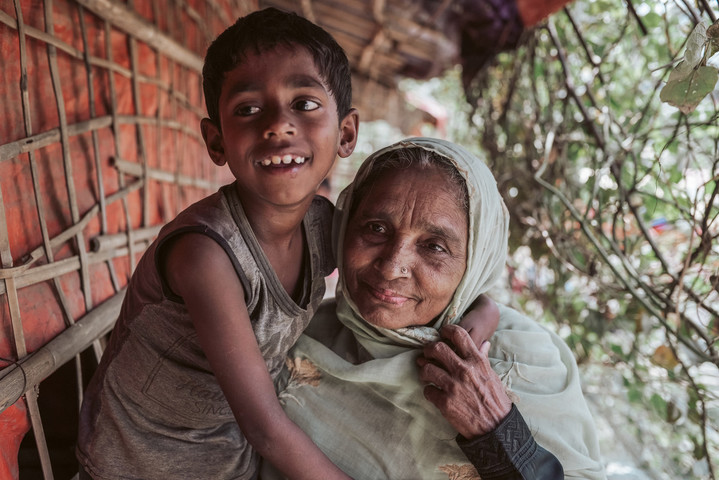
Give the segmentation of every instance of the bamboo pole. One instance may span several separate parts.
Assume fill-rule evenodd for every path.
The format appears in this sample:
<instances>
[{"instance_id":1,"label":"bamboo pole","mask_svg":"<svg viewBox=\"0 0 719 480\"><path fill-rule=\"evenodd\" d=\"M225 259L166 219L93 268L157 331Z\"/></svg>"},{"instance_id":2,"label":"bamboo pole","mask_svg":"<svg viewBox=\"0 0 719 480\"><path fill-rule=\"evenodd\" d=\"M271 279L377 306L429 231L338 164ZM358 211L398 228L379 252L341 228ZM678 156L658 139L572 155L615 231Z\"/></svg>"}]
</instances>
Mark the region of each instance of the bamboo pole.
<instances>
[{"instance_id":1,"label":"bamboo pole","mask_svg":"<svg viewBox=\"0 0 719 480\"><path fill-rule=\"evenodd\" d=\"M26 138L0 145L0 162L12 159L24 153L29 153L59 142L61 138L60 129L54 128L44 132L27 136ZM68 136L73 137L112 126L113 121L112 116L107 115L76 123L68 126ZM161 127L179 131L201 142L201 135L195 130L188 127L177 121L163 119ZM130 115L117 115L118 124L124 124L129 125L157 123L156 118ZM194 108L189 110L201 118L204 114L201 110ZM186 101L186 97L174 93L174 97Z\"/></svg>"},{"instance_id":2,"label":"bamboo pole","mask_svg":"<svg viewBox=\"0 0 719 480\"><path fill-rule=\"evenodd\" d=\"M113 251L131 243L146 242L148 244L157 236L163 225L157 225L155 226L147 227L136 229L132 231L131 239L128 239L129 235L125 232L121 232L116 234L109 234L99 235L91 239L91 248L93 252L109 251Z\"/></svg>"},{"instance_id":3,"label":"bamboo pole","mask_svg":"<svg viewBox=\"0 0 719 480\"><path fill-rule=\"evenodd\" d=\"M0 413L12 405L24 394L33 388L80 352L84 351L93 341L110 331L120 311L125 292L124 288L112 297L96 307L73 325L63 331L44 346L14 364L0 371Z\"/></svg>"},{"instance_id":4,"label":"bamboo pole","mask_svg":"<svg viewBox=\"0 0 719 480\"><path fill-rule=\"evenodd\" d=\"M181 186L190 186L203 189L212 190L218 189L220 185L211 181L179 174L154 168L148 168L143 171L143 165L137 163L124 160L118 158L114 158L111 163L117 168L119 172L139 178L151 179L162 182L174 183Z\"/></svg>"},{"instance_id":5,"label":"bamboo pole","mask_svg":"<svg viewBox=\"0 0 719 480\"><path fill-rule=\"evenodd\" d=\"M135 11L128 8L124 5L111 0L77 0L77 2L114 26L129 34L135 39L160 52L164 55L197 72L202 72L203 59L198 55L172 39L163 33L151 23L139 16Z\"/></svg>"}]
</instances>

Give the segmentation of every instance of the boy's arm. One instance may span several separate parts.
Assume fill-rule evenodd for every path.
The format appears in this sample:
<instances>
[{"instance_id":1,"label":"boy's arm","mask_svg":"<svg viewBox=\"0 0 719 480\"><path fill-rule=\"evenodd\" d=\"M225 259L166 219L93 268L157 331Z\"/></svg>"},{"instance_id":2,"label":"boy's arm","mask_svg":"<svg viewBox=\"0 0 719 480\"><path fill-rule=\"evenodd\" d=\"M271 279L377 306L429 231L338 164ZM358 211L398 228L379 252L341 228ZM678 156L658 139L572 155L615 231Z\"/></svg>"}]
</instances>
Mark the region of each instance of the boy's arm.
<instances>
[{"instance_id":1,"label":"boy's arm","mask_svg":"<svg viewBox=\"0 0 719 480\"><path fill-rule=\"evenodd\" d=\"M272 381L254 335L246 305L243 288L231 262L222 247L209 237L199 234L184 234L169 245L164 266L165 276L172 290L183 298L198 335L199 342L245 437L261 456L269 460L291 479L348 478L316 446L307 435L286 416L278 401Z\"/></svg>"},{"instance_id":2,"label":"boy's arm","mask_svg":"<svg viewBox=\"0 0 719 480\"><path fill-rule=\"evenodd\" d=\"M475 344L479 349L484 341L488 341L494 333L497 327L499 320L499 310L497 304L486 295L482 294L478 298L472 305L470 310L463 316L459 323L469 334Z\"/></svg>"}]
</instances>

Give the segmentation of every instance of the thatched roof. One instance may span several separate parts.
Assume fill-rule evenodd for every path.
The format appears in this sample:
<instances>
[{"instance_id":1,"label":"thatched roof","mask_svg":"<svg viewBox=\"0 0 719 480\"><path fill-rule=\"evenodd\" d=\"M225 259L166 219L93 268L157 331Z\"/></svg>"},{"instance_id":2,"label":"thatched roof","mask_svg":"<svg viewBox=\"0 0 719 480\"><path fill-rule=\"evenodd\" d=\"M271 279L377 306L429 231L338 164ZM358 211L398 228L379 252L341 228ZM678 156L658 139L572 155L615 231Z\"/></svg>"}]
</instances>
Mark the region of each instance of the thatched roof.
<instances>
[{"instance_id":1,"label":"thatched roof","mask_svg":"<svg viewBox=\"0 0 719 480\"><path fill-rule=\"evenodd\" d=\"M431 112L420 111L408 105L396 87L400 78L428 79L439 75L450 66L462 65L465 88L483 67L500 51L513 48L517 45L526 25L531 25L568 2L564 0L516 1L494 0L258 0L259 8L271 6L298 13L323 27L333 35L346 51L353 69L355 103L360 109L363 120L383 118L406 132L421 119L431 117Z\"/></svg>"},{"instance_id":2,"label":"thatched roof","mask_svg":"<svg viewBox=\"0 0 719 480\"><path fill-rule=\"evenodd\" d=\"M353 70L354 103L360 110L363 120L382 118L406 131L421 113L412 111L397 90L397 81L403 77L430 78L456 62L458 51L457 42L446 35L440 27L439 18L449 2L414 2L403 0L338 0L259 0L259 7L273 6L285 10L294 11L318 24L331 33L346 51ZM433 16L424 3L436 3L438 7Z\"/></svg>"}]
</instances>

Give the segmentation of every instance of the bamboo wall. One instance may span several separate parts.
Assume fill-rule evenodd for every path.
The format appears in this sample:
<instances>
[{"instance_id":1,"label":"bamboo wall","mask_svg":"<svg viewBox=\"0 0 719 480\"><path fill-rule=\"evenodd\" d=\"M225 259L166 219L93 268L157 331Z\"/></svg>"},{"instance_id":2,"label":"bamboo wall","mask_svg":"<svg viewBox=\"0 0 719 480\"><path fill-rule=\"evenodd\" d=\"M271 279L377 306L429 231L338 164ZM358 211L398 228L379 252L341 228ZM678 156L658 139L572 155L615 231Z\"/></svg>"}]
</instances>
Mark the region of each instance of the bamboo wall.
<instances>
[{"instance_id":1,"label":"bamboo wall","mask_svg":"<svg viewBox=\"0 0 719 480\"><path fill-rule=\"evenodd\" d=\"M118 312L123 290L139 257L162 225L182 209L230 180L229 172L210 163L199 132L199 121L205 115L201 89L201 61L208 43L238 17L258 8L255 0L172 0L144 1L98 0L59 1L1 0L0 9L0 203L0 433L0 479L18 478L17 452L30 426L39 452L28 456L40 460L42 474L27 469L20 471L22 478L52 478L62 462L54 452L50 433L46 442L42 423L53 422L58 412L42 417L42 400L52 406L55 392L44 383L32 387L69 360L74 378L74 410L80 406L84 382L82 361L77 352L92 344L90 363L102 351L102 334L108 331Z\"/></svg>"},{"instance_id":2,"label":"bamboo wall","mask_svg":"<svg viewBox=\"0 0 719 480\"><path fill-rule=\"evenodd\" d=\"M209 160L199 132L199 121L205 114L201 88L202 57L211 40L239 16L270 5L298 12L328 30L346 50L353 68L354 101L364 122L380 117L408 133L427 119L428 113L408 107L396 87L399 77L430 78L457 62L459 33L456 21L463 18L461 5L483 1L401 0L0 0L0 116L0 236L0 480L18 477L18 450L24 478L52 478L62 458L74 458L72 451L54 454L52 434L75 422L85 382L102 351L104 336L116 318L125 286L138 260L161 226L188 205L233 179L228 170L215 167ZM36 463L41 467L37 475L24 465ZM68 397L74 397L70 410L62 410ZM74 431L59 444L74 443ZM57 427L52 423L67 416L67 422ZM28 455L30 438L38 444ZM484 43L476 48L495 48Z\"/></svg>"}]
</instances>

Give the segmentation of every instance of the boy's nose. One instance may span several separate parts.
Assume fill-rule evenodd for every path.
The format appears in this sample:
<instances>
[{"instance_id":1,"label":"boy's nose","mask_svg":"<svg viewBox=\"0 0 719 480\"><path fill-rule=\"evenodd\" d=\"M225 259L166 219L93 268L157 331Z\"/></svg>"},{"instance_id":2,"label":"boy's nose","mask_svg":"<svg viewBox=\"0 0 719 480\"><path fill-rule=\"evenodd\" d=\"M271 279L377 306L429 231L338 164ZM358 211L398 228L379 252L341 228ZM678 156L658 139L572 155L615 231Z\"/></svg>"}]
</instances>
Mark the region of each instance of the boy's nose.
<instances>
[{"instance_id":1,"label":"boy's nose","mask_svg":"<svg viewBox=\"0 0 719 480\"><path fill-rule=\"evenodd\" d=\"M294 135L296 132L296 128L288 115L280 112L268 114L268 120L264 132L264 138L268 139L273 136L279 136Z\"/></svg>"}]
</instances>

